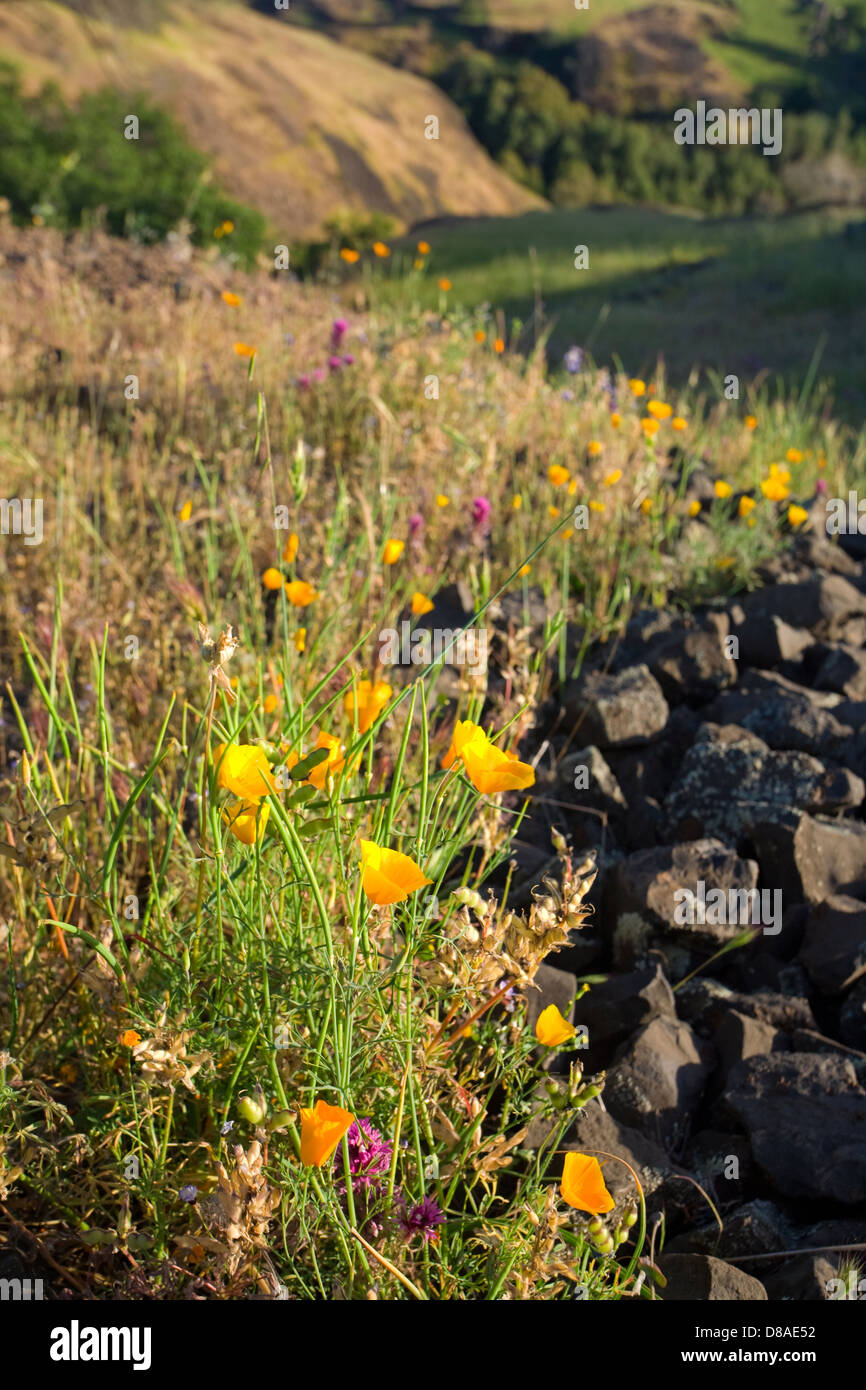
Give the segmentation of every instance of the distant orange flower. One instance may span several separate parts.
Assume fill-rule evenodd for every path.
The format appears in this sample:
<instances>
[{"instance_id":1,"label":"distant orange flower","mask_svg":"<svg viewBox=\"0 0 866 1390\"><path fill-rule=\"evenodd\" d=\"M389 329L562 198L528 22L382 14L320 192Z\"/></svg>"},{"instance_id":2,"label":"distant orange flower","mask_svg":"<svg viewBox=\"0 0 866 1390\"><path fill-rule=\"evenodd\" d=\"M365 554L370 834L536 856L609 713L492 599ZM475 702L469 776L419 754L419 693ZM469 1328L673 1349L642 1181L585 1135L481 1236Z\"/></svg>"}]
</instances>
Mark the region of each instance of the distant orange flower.
<instances>
[{"instance_id":1,"label":"distant orange flower","mask_svg":"<svg viewBox=\"0 0 866 1390\"><path fill-rule=\"evenodd\" d=\"M576 1031L573 1025L564 1018L555 1004L551 1004L540 1013L537 1021L535 1030L538 1041L544 1046L555 1047L575 1036Z\"/></svg>"},{"instance_id":2,"label":"distant orange flower","mask_svg":"<svg viewBox=\"0 0 866 1390\"><path fill-rule=\"evenodd\" d=\"M283 584L283 576L280 570L274 567L269 567L262 573L262 582L265 588L272 590L277 590L281 588Z\"/></svg>"},{"instance_id":3,"label":"distant orange flower","mask_svg":"<svg viewBox=\"0 0 866 1390\"><path fill-rule=\"evenodd\" d=\"M792 464L798 464L802 462L804 457L803 452L795 448L789 448L786 452L786 461Z\"/></svg>"},{"instance_id":4,"label":"distant orange flower","mask_svg":"<svg viewBox=\"0 0 866 1390\"><path fill-rule=\"evenodd\" d=\"M260 799L277 789L268 759L263 748L258 745L247 744L221 743L213 749L213 763L217 770L217 785L230 791L243 800Z\"/></svg>"},{"instance_id":5,"label":"distant orange flower","mask_svg":"<svg viewBox=\"0 0 866 1390\"><path fill-rule=\"evenodd\" d=\"M242 303L242 297L236 293L226 290L222 292L221 298L229 307L239 307Z\"/></svg>"},{"instance_id":6,"label":"distant orange flower","mask_svg":"<svg viewBox=\"0 0 866 1390\"><path fill-rule=\"evenodd\" d=\"M731 496L733 490L731 486L723 480L717 480L714 484L714 492L717 498L721 499L725 499Z\"/></svg>"},{"instance_id":7,"label":"distant orange flower","mask_svg":"<svg viewBox=\"0 0 866 1390\"><path fill-rule=\"evenodd\" d=\"M657 421L651 417L643 417L640 422L643 432L648 438L652 438L657 433L659 426Z\"/></svg>"},{"instance_id":8,"label":"distant orange flower","mask_svg":"<svg viewBox=\"0 0 866 1390\"><path fill-rule=\"evenodd\" d=\"M353 264L358 261L360 254L358 251L352 248L342 248L340 252L340 256L343 261L349 264Z\"/></svg>"},{"instance_id":9,"label":"distant orange flower","mask_svg":"<svg viewBox=\"0 0 866 1390\"><path fill-rule=\"evenodd\" d=\"M653 399L648 401L646 407L648 414L657 420L662 421L670 418L673 412L672 408L668 403Z\"/></svg>"},{"instance_id":10,"label":"distant orange flower","mask_svg":"<svg viewBox=\"0 0 866 1390\"><path fill-rule=\"evenodd\" d=\"M799 527L808 520L809 514L807 510L801 506L793 504L788 508L787 517L789 524L795 527Z\"/></svg>"},{"instance_id":11,"label":"distant orange flower","mask_svg":"<svg viewBox=\"0 0 866 1390\"><path fill-rule=\"evenodd\" d=\"M279 706L279 699L275 693L270 693L264 697L263 705L263 709L266 714L272 714Z\"/></svg>"},{"instance_id":12,"label":"distant orange flower","mask_svg":"<svg viewBox=\"0 0 866 1390\"><path fill-rule=\"evenodd\" d=\"M582 1153L568 1152L565 1156L560 1190L566 1203L576 1209L597 1215L611 1211L616 1203L606 1188L598 1159Z\"/></svg>"},{"instance_id":13,"label":"distant orange flower","mask_svg":"<svg viewBox=\"0 0 866 1390\"><path fill-rule=\"evenodd\" d=\"M306 607L318 597L317 591L308 582L297 580L285 582L285 590L289 603L296 607Z\"/></svg>"},{"instance_id":14,"label":"distant orange flower","mask_svg":"<svg viewBox=\"0 0 866 1390\"><path fill-rule=\"evenodd\" d=\"M399 560L405 547L405 543L401 540L392 538L386 541L383 551L382 558L382 562L386 565L393 565Z\"/></svg>"},{"instance_id":15,"label":"distant orange flower","mask_svg":"<svg viewBox=\"0 0 866 1390\"><path fill-rule=\"evenodd\" d=\"M294 643L296 651L301 655L305 651L307 631L305 627L299 627L295 633L294 638Z\"/></svg>"},{"instance_id":16,"label":"distant orange flower","mask_svg":"<svg viewBox=\"0 0 866 1390\"><path fill-rule=\"evenodd\" d=\"M361 840L362 868L362 888L366 896L377 906L389 905L404 900L422 887L432 882L409 856L378 845L371 841Z\"/></svg>"},{"instance_id":17,"label":"distant orange flower","mask_svg":"<svg viewBox=\"0 0 866 1390\"><path fill-rule=\"evenodd\" d=\"M313 751L323 748L327 749L328 756L312 769L307 781L319 790L324 790L326 781L329 776L337 777L345 765L344 747L338 738L321 730Z\"/></svg>"},{"instance_id":18,"label":"distant orange flower","mask_svg":"<svg viewBox=\"0 0 866 1390\"><path fill-rule=\"evenodd\" d=\"M412 614L416 616L421 616L433 610L434 604L432 600L420 591L416 591L412 596L411 605Z\"/></svg>"},{"instance_id":19,"label":"distant orange flower","mask_svg":"<svg viewBox=\"0 0 866 1390\"><path fill-rule=\"evenodd\" d=\"M431 248L428 242L422 240L417 243L417 249L420 255L425 256L430 254Z\"/></svg>"},{"instance_id":20,"label":"distant orange flower","mask_svg":"<svg viewBox=\"0 0 866 1390\"><path fill-rule=\"evenodd\" d=\"M693 518L700 514L701 510L701 503L696 498L689 504L688 511L688 515Z\"/></svg>"},{"instance_id":21,"label":"distant orange flower","mask_svg":"<svg viewBox=\"0 0 866 1390\"><path fill-rule=\"evenodd\" d=\"M452 287L451 281L443 276L438 282L438 286L441 291L446 292L450 291Z\"/></svg>"},{"instance_id":22,"label":"distant orange flower","mask_svg":"<svg viewBox=\"0 0 866 1390\"><path fill-rule=\"evenodd\" d=\"M283 561L288 564L293 564L297 556L299 545L299 537L294 533L290 533L287 539L282 556Z\"/></svg>"},{"instance_id":23,"label":"distant orange flower","mask_svg":"<svg viewBox=\"0 0 866 1390\"><path fill-rule=\"evenodd\" d=\"M621 422L621 415L617 412L612 412L610 415L610 422L613 428L618 428Z\"/></svg>"},{"instance_id":24,"label":"distant orange flower","mask_svg":"<svg viewBox=\"0 0 866 1390\"><path fill-rule=\"evenodd\" d=\"M234 342L234 352L240 357L251 358L255 356L257 350L254 346L241 342Z\"/></svg>"},{"instance_id":25,"label":"distant orange flower","mask_svg":"<svg viewBox=\"0 0 866 1390\"><path fill-rule=\"evenodd\" d=\"M503 751L491 742L482 727L469 721L457 721L451 744L442 761L443 768L449 769L457 758L461 759L466 772L476 789L484 795L493 795L506 790L524 789L535 783L535 773L530 765L519 761L516 755Z\"/></svg>"},{"instance_id":26,"label":"distant orange flower","mask_svg":"<svg viewBox=\"0 0 866 1390\"><path fill-rule=\"evenodd\" d=\"M739 499L738 508L738 513L739 517L744 518L748 516L752 512L756 505L755 500L751 497L744 495Z\"/></svg>"},{"instance_id":27,"label":"distant orange flower","mask_svg":"<svg viewBox=\"0 0 866 1390\"><path fill-rule=\"evenodd\" d=\"M672 419L671 424L672 429L676 431L684 431L687 427L687 419L677 416Z\"/></svg>"},{"instance_id":28,"label":"distant orange flower","mask_svg":"<svg viewBox=\"0 0 866 1390\"><path fill-rule=\"evenodd\" d=\"M494 352L498 354L503 354L505 350L505 341L501 338L497 337L493 344Z\"/></svg>"},{"instance_id":29,"label":"distant orange flower","mask_svg":"<svg viewBox=\"0 0 866 1390\"><path fill-rule=\"evenodd\" d=\"M590 457L595 457L601 454L604 446L600 441L592 439L588 443L587 448L587 452Z\"/></svg>"},{"instance_id":30,"label":"distant orange flower","mask_svg":"<svg viewBox=\"0 0 866 1390\"><path fill-rule=\"evenodd\" d=\"M136 1031L131 1029L123 1032L120 1036L119 1041L122 1046L129 1048L133 1048L142 1040L140 1034Z\"/></svg>"},{"instance_id":31,"label":"distant orange flower","mask_svg":"<svg viewBox=\"0 0 866 1390\"><path fill-rule=\"evenodd\" d=\"M552 485L558 487L568 482L570 477L569 470L561 465L557 464L553 464L548 468L547 475L549 480Z\"/></svg>"},{"instance_id":32,"label":"distant orange flower","mask_svg":"<svg viewBox=\"0 0 866 1390\"><path fill-rule=\"evenodd\" d=\"M474 338L477 343L481 344L485 342L487 334L483 329L479 329L474 332Z\"/></svg>"},{"instance_id":33,"label":"distant orange flower","mask_svg":"<svg viewBox=\"0 0 866 1390\"><path fill-rule=\"evenodd\" d=\"M356 691L347 692L343 702L345 713L356 723L359 733L363 734L368 730L388 703L393 693L392 687L385 681L372 682L366 679L360 681Z\"/></svg>"},{"instance_id":34,"label":"distant orange flower","mask_svg":"<svg viewBox=\"0 0 866 1390\"><path fill-rule=\"evenodd\" d=\"M646 384L640 379L630 379L628 383L630 389L635 397L639 397L646 393Z\"/></svg>"},{"instance_id":35,"label":"distant orange flower","mask_svg":"<svg viewBox=\"0 0 866 1390\"><path fill-rule=\"evenodd\" d=\"M553 505L548 507L548 515L553 519L558 518L561 514L560 508Z\"/></svg>"},{"instance_id":36,"label":"distant orange flower","mask_svg":"<svg viewBox=\"0 0 866 1390\"><path fill-rule=\"evenodd\" d=\"M640 508L641 512L645 515L649 515L652 511L653 502L651 498L647 497L641 501Z\"/></svg>"},{"instance_id":37,"label":"distant orange flower","mask_svg":"<svg viewBox=\"0 0 866 1390\"><path fill-rule=\"evenodd\" d=\"M515 494L512 499L512 508L515 510L521 510L523 503L522 496L519 494Z\"/></svg>"},{"instance_id":38,"label":"distant orange flower","mask_svg":"<svg viewBox=\"0 0 866 1390\"><path fill-rule=\"evenodd\" d=\"M744 422L745 426L750 430L754 430L758 425L757 417L753 415L746 415Z\"/></svg>"},{"instance_id":39,"label":"distant orange flower","mask_svg":"<svg viewBox=\"0 0 866 1390\"><path fill-rule=\"evenodd\" d=\"M190 518L192 510L192 506L191 501L187 500L181 508L178 514L178 519L182 522L188 522Z\"/></svg>"},{"instance_id":40,"label":"distant orange flower","mask_svg":"<svg viewBox=\"0 0 866 1390\"><path fill-rule=\"evenodd\" d=\"M375 255L379 258L387 258L391 253L390 248L384 243L380 241L376 241L372 248Z\"/></svg>"},{"instance_id":41,"label":"distant orange flower","mask_svg":"<svg viewBox=\"0 0 866 1390\"><path fill-rule=\"evenodd\" d=\"M221 228L223 235L230 235L234 230L234 222L228 219L223 221Z\"/></svg>"},{"instance_id":42,"label":"distant orange flower","mask_svg":"<svg viewBox=\"0 0 866 1390\"><path fill-rule=\"evenodd\" d=\"M450 498L446 495L442 494L438 494L435 500L437 507L442 508L447 507L450 502Z\"/></svg>"},{"instance_id":43,"label":"distant orange flower","mask_svg":"<svg viewBox=\"0 0 866 1390\"><path fill-rule=\"evenodd\" d=\"M527 563L521 566L517 572L517 577L523 577L529 575L531 568L530 564Z\"/></svg>"},{"instance_id":44,"label":"distant orange flower","mask_svg":"<svg viewBox=\"0 0 866 1390\"><path fill-rule=\"evenodd\" d=\"M338 1145L355 1120L354 1115L338 1106L332 1106L322 1100L317 1100L313 1109L300 1107L301 1127L301 1161L304 1165L320 1167L330 1159Z\"/></svg>"},{"instance_id":45,"label":"distant orange flower","mask_svg":"<svg viewBox=\"0 0 866 1390\"><path fill-rule=\"evenodd\" d=\"M607 487L615 485L623 476L621 469L615 469L604 476L603 485Z\"/></svg>"}]
</instances>

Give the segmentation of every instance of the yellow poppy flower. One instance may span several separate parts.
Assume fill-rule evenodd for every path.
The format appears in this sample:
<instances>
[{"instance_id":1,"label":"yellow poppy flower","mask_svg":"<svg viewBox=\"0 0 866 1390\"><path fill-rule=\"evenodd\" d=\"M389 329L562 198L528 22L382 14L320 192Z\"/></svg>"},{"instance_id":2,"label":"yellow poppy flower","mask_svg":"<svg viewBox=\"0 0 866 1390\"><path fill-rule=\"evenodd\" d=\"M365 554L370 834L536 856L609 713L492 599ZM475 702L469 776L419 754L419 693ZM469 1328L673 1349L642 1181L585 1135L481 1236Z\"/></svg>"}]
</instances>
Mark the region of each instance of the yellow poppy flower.
<instances>
[{"instance_id":1,"label":"yellow poppy flower","mask_svg":"<svg viewBox=\"0 0 866 1390\"><path fill-rule=\"evenodd\" d=\"M714 491L717 498L722 499L728 498L732 493L733 489L728 483L722 480L717 480L714 484Z\"/></svg>"},{"instance_id":2,"label":"yellow poppy flower","mask_svg":"<svg viewBox=\"0 0 866 1390\"><path fill-rule=\"evenodd\" d=\"M610 415L610 422L613 428L618 428L621 422L621 415L617 412L612 412Z\"/></svg>"},{"instance_id":3,"label":"yellow poppy flower","mask_svg":"<svg viewBox=\"0 0 866 1390\"><path fill-rule=\"evenodd\" d=\"M649 515L652 511L653 502L651 498L647 497L641 501L640 508L641 512L645 515Z\"/></svg>"},{"instance_id":4,"label":"yellow poppy flower","mask_svg":"<svg viewBox=\"0 0 866 1390\"><path fill-rule=\"evenodd\" d=\"M505 341L501 338L497 337L494 341L493 347L495 353L500 354L504 353L505 349Z\"/></svg>"},{"instance_id":5,"label":"yellow poppy flower","mask_svg":"<svg viewBox=\"0 0 866 1390\"><path fill-rule=\"evenodd\" d=\"M296 651L301 655L305 651L307 631L305 627L299 627L295 633L294 638L294 643Z\"/></svg>"},{"instance_id":6,"label":"yellow poppy flower","mask_svg":"<svg viewBox=\"0 0 866 1390\"><path fill-rule=\"evenodd\" d=\"M573 1025L564 1018L555 1004L551 1004L541 1012L536 1023L535 1031L537 1040L543 1045L549 1047L555 1047L573 1037L576 1031Z\"/></svg>"},{"instance_id":7,"label":"yellow poppy flower","mask_svg":"<svg viewBox=\"0 0 866 1390\"><path fill-rule=\"evenodd\" d=\"M270 805L257 799L253 800L242 799L229 802L221 811L221 818L235 836L244 843L251 845L263 837L270 812Z\"/></svg>"},{"instance_id":8,"label":"yellow poppy flower","mask_svg":"<svg viewBox=\"0 0 866 1390\"><path fill-rule=\"evenodd\" d=\"M553 464L548 468L547 475L551 484L558 487L568 482L570 475L569 470L562 466L557 464Z\"/></svg>"},{"instance_id":9,"label":"yellow poppy flower","mask_svg":"<svg viewBox=\"0 0 866 1390\"><path fill-rule=\"evenodd\" d=\"M362 866L362 888L366 896L377 906L383 906L402 901L432 881L426 877L420 867L407 855L376 845L373 841L361 840Z\"/></svg>"},{"instance_id":10,"label":"yellow poppy flower","mask_svg":"<svg viewBox=\"0 0 866 1390\"><path fill-rule=\"evenodd\" d=\"M646 385L644 381L640 379L630 379L628 383L630 389L635 397L639 397L645 394L646 390Z\"/></svg>"},{"instance_id":11,"label":"yellow poppy flower","mask_svg":"<svg viewBox=\"0 0 866 1390\"><path fill-rule=\"evenodd\" d=\"M320 1167L331 1158L336 1148L355 1120L354 1115L338 1106L332 1106L322 1100L317 1100L313 1109L300 1107L301 1127L301 1161L304 1165Z\"/></svg>"},{"instance_id":12,"label":"yellow poppy flower","mask_svg":"<svg viewBox=\"0 0 866 1390\"><path fill-rule=\"evenodd\" d=\"M416 591L412 596L411 605L411 611L413 615L418 616L424 615L432 611L434 607L433 601L427 596L420 591Z\"/></svg>"},{"instance_id":13,"label":"yellow poppy flower","mask_svg":"<svg viewBox=\"0 0 866 1390\"><path fill-rule=\"evenodd\" d=\"M217 786L229 790L238 798L251 801L259 799L278 790L264 749L258 745L220 744L213 749L213 763L217 770Z\"/></svg>"},{"instance_id":14,"label":"yellow poppy flower","mask_svg":"<svg viewBox=\"0 0 866 1390\"><path fill-rule=\"evenodd\" d=\"M607 487L615 485L622 477L622 469L616 469L604 476L603 485Z\"/></svg>"},{"instance_id":15,"label":"yellow poppy flower","mask_svg":"<svg viewBox=\"0 0 866 1390\"><path fill-rule=\"evenodd\" d=\"M307 582L298 580L285 582L285 590L289 603L293 606L302 608L307 606L318 597L317 591Z\"/></svg>"},{"instance_id":16,"label":"yellow poppy flower","mask_svg":"<svg viewBox=\"0 0 866 1390\"><path fill-rule=\"evenodd\" d=\"M178 517L181 522L185 522L189 521L191 515L192 509L191 501L187 500L183 505L178 513Z\"/></svg>"},{"instance_id":17,"label":"yellow poppy flower","mask_svg":"<svg viewBox=\"0 0 866 1390\"><path fill-rule=\"evenodd\" d=\"M393 693L391 685L384 681L372 682L366 679L360 681L356 691L347 693L344 699L344 710L357 726L359 732L363 734L368 730L388 703Z\"/></svg>"},{"instance_id":18,"label":"yellow poppy flower","mask_svg":"<svg viewBox=\"0 0 866 1390\"><path fill-rule=\"evenodd\" d=\"M548 515L553 519L557 518L562 514L559 508L553 505L548 507Z\"/></svg>"},{"instance_id":19,"label":"yellow poppy flower","mask_svg":"<svg viewBox=\"0 0 866 1390\"><path fill-rule=\"evenodd\" d=\"M288 564L293 564L297 556L299 545L299 537L294 533L290 533L287 539L282 556L283 561Z\"/></svg>"},{"instance_id":20,"label":"yellow poppy flower","mask_svg":"<svg viewBox=\"0 0 866 1390\"><path fill-rule=\"evenodd\" d=\"M753 498L744 495L740 499L738 505L738 515L742 518L748 517L757 504Z\"/></svg>"},{"instance_id":21,"label":"yellow poppy flower","mask_svg":"<svg viewBox=\"0 0 866 1390\"><path fill-rule=\"evenodd\" d=\"M242 303L242 296L227 290L222 292L221 298L229 307L239 307Z\"/></svg>"},{"instance_id":22,"label":"yellow poppy flower","mask_svg":"<svg viewBox=\"0 0 866 1390\"><path fill-rule=\"evenodd\" d=\"M522 577L529 574L531 568L528 563L522 566L517 572L518 577Z\"/></svg>"},{"instance_id":23,"label":"yellow poppy flower","mask_svg":"<svg viewBox=\"0 0 866 1390\"><path fill-rule=\"evenodd\" d=\"M439 493L436 498L436 503L437 507L442 508L447 507L450 502L450 498L446 495Z\"/></svg>"},{"instance_id":24,"label":"yellow poppy flower","mask_svg":"<svg viewBox=\"0 0 866 1390\"><path fill-rule=\"evenodd\" d=\"M380 241L376 241L372 248L375 255L379 258L385 258L391 255L390 249L386 244Z\"/></svg>"},{"instance_id":25,"label":"yellow poppy flower","mask_svg":"<svg viewBox=\"0 0 866 1390\"><path fill-rule=\"evenodd\" d=\"M272 714L279 706L279 699L274 693L270 693L264 698L263 705L264 714Z\"/></svg>"},{"instance_id":26,"label":"yellow poppy flower","mask_svg":"<svg viewBox=\"0 0 866 1390\"><path fill-rule=\"evenodd\" d=\"M673 413L672 407L668 403L653 399L648 401L646 407L648 414L658 421L662 421L668 419Z\"/></svg>"},{"instance_id":27,"label":"yellow poppy flower","mask_svg":"<svg viewBox=\"0 0 866 1390\"><path fill-rule=\"evenodd\" d=\"M787 517L789 524L795 527L799 527L807 521L809 514L807 510L799 505L793 504L788 508Z\"/></svg>"},{"instance_id":28,"label":"yellow poppy flower","mask_svg":"<svg viewBox=\"0 0 866 1390\"><path fill-rule=\"evenodd\" d=\"M523 502L521 494L515 494L512 499L512 507L514 510L518 510L522 508Z\"/></svg>"},{"instance_id":29,"label":"yellow poppy flower","mask_svg":"<svg viewBox=\"0 0 866 1390\"><path fill-rule=\"evenodd\" d=\"M794 448L789 448L786 452L786 461L792 464L798 464L803 461L804 455L802 451Z\"/></svg>"},{"instance_id":30,"label":"yellow poppy flower","mask_svg":"<svg viewBox=\"0 0 866 1390\"><path fill-rule=\"evenodd\" d=\"M382 558L382 562L386 565L393 565L399 560L405 547L404 541L392 538L386 541L383 551Z\"/></svg>"},{"instance_id":31,"label":"yellow poppy flower","mask_svg":"<svg viewBox=\"0 0 866 1390\"><path fill-rule=\"evenodd\" d=\"M234 222L228 219L223 221L221 229L224 235L230 235L234 230Z\"/></svg>"},{"instance_id":32,"label":"yellow poppy flower","mask_svg":"<svg viewBox=\"0 0 866 1390\"><path fill-rule=\"evenodd\" d=\"M659 428L658 421L651 417L646 416L642 418L640 423L643 431L646 436L650 438L656 434Z\"/></svg>"},{"instance_id":33,"label":"yellow poppy flower","mask_svg":"<svg viewBox=\"0 0 866 1390\"><path fill-rule=\"evenodd\" d=\"M560 1191L567 1204L576 1209L596 1215L600 1215L611 1211L616 1203L606 1188L598 1159L582 1153L568 1152L565 1156Z\"/></svg>"},{"instance_id":34,"label":"yellow poppy flower","mask_svg":"<svg viewBox=\"0 0 866 1390\"><path fill-rule=\"evenodd\" d=\"M503 751L490 741L482 727L469 721L457 721L451 744L442 761L442 766L448 769L458 757L462 760L466 773L478 791L484 795L494 795L500 792L527 788L535 783L535 773L531 766L518 760L516 755Z\"/></svg>"},{"instance_id":35,"label":"yellow poppy flower","mask_svg":"<svg viewBox=\"0 0 866 1390\"><path fill-rule=\"evenodd\" d=\"M594 512L599 513L603 512L605 509L605 504L594 500L590 500L589 505L589 509Z\"/></svg>"},{"instance_id":36,"label":"yellow poppy flower","mask_svg":"<svg viewBox=\"0 0 866 1390\"><path fill-rule=\"evenodd\" d=\"M682 417L677 416L672 419L671 424L672 429L676 431L683 431L687 429L688 424L687 420Z\"/></svg>"},{"instance_id":37,"label":"yellow poppy flower","mask_svg":"<svg viewBox=\"0 0 866 1390\"><path fill-rule=\"evenodd\" d=\"M255 356L256 350L254 346L241 342L234 342L234 352L241 357L251 358Z\"/></svg>"},{"instance_id":38,"label":"yellow poppy flower","mask_svg":"<svg viewBox=\"0 0 866 1390\"><path fill-rule=\"evenodd\" d=\"M700 514L701 510L701 503L696 499L689 504L688 513L689 517L693 518Z\"/></svg>"},{"instance_id":39,"label":"yellow poppy flower","mask_svg":"<svg viewBox=\"0 0 866 1390\"><path fill-rule=\"evenodd\" d=\"M273 567L269 567L262 573L262 582L265 588L272 590L277 590L281 588L283 584L283 577L279 569Z\"/></svg>"},{"instance_id":40,"label":"yellow poppy flower","mask_svg":"<svg viewBox=\"0 0 866 1390\"><path fill-rule=\"evenodd\" d=\"M590 457L597 457L603 450L603 444L599 441L594 439L589 441L587 448L587 452Z\"/></svg>"},{"instance_id":41,"label":"yellow poppy flower","mask_svg":"<svg viewBox=\"0 0 866 1390\"><path fill-rule=\"evenodd\" d=\"M343 261L349 264L353 264L358 261L360 253L356 250L352 248L342 248L340 252L340 256Z\"/></svg>"}]
</instances>

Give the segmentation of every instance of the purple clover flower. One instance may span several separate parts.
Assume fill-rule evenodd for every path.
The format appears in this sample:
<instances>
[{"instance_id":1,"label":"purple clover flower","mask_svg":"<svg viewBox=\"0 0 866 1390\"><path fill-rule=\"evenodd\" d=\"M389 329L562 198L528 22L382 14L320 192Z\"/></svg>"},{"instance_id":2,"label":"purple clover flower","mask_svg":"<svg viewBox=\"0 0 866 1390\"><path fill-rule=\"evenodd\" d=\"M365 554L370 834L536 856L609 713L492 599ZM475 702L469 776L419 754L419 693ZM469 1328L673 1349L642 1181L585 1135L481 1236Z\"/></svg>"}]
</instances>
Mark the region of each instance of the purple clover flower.
<instances>
[{"instance_id":1,"label":"purple clover flower","mask_svg":"<svg viewBox=\"0 0 866 1390\"><path fill-rule=\"evenodd\" d=\"M407 1242L411 1241L419 1234L425 1244L436 1237L436 1227L445 1221L445 1217L435 1199L426 1195L421 1202L409 1207L404 1196L400 1195L399 1201L398 1222Z\"/></svg>"},{"instance_id":2,"label":"purple clover flower","mask_svg":"<svg viewBox=\"0 0 866 1390\"><path fill-rule=\"evenodd\" d=\"M331 335L331 345L334 350L339 349L343 338L348 330L349 326L348 321L343 318L338 318L333 321Z\"/></svg>"}]
</instances>

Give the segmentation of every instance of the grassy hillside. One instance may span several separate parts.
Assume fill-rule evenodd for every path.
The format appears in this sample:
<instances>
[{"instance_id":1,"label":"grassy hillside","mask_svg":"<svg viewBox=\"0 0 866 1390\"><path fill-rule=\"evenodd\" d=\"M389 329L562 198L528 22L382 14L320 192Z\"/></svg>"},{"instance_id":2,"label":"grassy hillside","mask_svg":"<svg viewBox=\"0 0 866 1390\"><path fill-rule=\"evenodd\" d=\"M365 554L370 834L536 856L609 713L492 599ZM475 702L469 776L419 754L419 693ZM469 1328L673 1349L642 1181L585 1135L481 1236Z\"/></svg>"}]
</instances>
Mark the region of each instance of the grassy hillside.
<instances>
[{"instance_id":1,"label":"grassy hillside","mask_svg":"<svg viewBox=\"0 0 866 1390\"><path fill-rule=\"evenodd\" d=\"M525 347L548 328L554 355L575 343L588 347L599 362L619 353L630 372L650 371L658 353L663 355L673 380L684 381L696 365L724 373L784 375L798 392L817 346L823 342L819 374L834 377L840 410L861 414L866 394L866 260L856 222L847 236L843 217L818 213L780 219L711 219L641 208L591 208L451 223L421 229L434 248L431 279L415 281L411 290L395 279L390 289L394 300L416 295L424 306L439 304L438 278L450 281L449 301L473 306L488 302L501 306L504 324L521 319L520 345ZM590 247L590 269L575 270L573 248L580 243Z\"/></svg>"},{"instance_id":2,"label":"grassy hillside","mask_svg":"<svg viewBox=\"0 0 866 1390\"><path fill-rule=\"evenodd\" d=\"M479 148L453 104L421 78L396 71L313 32L277 24L237 4L166 4L166 21L149 29L121 26L42 0L0 8L0 51L21 66L30 88L54 78L70 96L109 83L131 93L141 89L180 118L194 144L213 157L216 176L230 193L262 209L284 235L312 236L335 208L385 211L406 222L441 213L515 212L539 205L539 200L512 182ZM439 141L424 139L424 121L432 113L441 121Z\"/></svg>"}]
</instances>

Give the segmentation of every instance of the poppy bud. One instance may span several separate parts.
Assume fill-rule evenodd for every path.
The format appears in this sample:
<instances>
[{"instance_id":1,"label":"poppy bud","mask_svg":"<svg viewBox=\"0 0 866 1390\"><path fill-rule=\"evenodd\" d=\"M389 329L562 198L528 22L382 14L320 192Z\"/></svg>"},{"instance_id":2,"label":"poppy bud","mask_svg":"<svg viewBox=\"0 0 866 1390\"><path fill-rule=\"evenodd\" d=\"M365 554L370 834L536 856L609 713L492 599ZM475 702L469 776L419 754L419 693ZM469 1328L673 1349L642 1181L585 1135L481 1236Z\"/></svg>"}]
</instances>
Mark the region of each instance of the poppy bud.
<instances>
[{"instance_id":1,"label":"poppy bud","mask_svg":"<svg viewBox=\"0 0 866 1390\"><path fill-rule=\"evenodd\" d=\"M241 1098L238 1104L238 1111L241 1117L254 1125L260 1124L264 1119L267 1113L267 1106L263 1096L247 1096Z\"/></svg>"}]
</instances>

